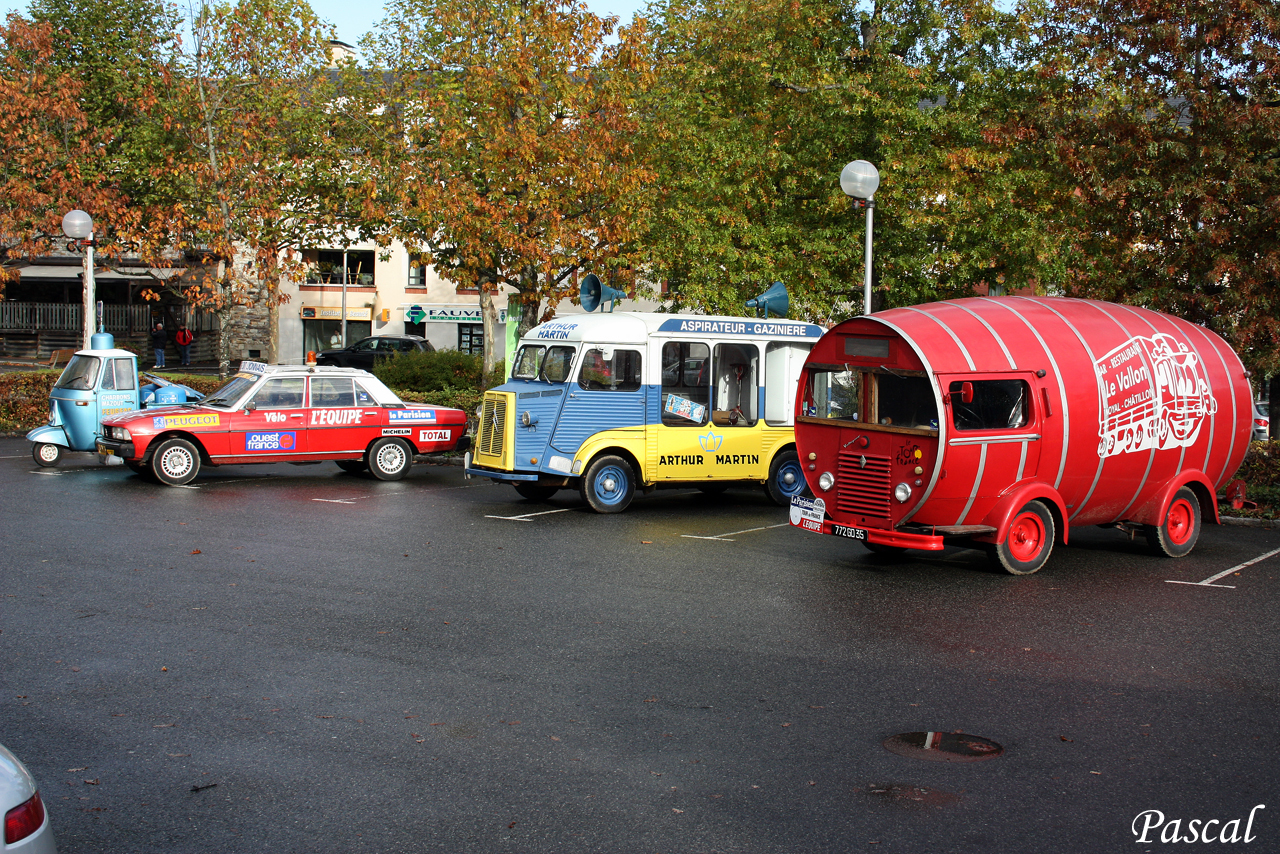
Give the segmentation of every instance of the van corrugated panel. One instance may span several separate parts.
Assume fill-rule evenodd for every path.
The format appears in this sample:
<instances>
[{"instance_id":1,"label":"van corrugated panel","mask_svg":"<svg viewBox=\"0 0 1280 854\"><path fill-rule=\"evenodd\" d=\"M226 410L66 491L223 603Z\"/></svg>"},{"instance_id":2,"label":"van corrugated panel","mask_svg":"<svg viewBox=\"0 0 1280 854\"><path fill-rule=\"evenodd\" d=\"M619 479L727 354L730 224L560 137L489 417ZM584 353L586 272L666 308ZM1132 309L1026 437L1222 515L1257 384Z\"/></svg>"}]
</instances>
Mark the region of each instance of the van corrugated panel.
<instances>
[{"instance_id":1,"label":"van corrugated panel","mask_svg":"<svg viewBox=\"0 0 1280 854\"><path fill-rule=\"evenodd\" d=\"M891 479L890 458L864 454L851 450L842 450L837 461L837 488L836 505L842 512L888 520L890 514Z\"/></svg>"},{"instance_id":2,"label":"van corrugated panel","mask_svg":"<svg viewBox=\"0 0 1280 854\"><path fill-rule=\"evenodd\" d=\"M592 435L605 430L641 426L645 425L645 405L646 395L643 391L633 392L588 392L576 391L561 411L552 442L555 448L564 453L574 453Z\"/></svg>"}]
</instances>

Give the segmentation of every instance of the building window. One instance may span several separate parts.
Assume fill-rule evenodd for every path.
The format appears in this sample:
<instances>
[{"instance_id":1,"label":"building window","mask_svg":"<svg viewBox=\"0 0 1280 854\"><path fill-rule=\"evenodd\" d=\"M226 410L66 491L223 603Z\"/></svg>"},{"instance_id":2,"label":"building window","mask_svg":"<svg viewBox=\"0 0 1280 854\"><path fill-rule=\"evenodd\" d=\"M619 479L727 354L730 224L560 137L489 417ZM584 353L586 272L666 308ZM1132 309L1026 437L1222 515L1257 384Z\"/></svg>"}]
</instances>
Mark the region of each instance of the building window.
<instances>
[{"instance_id":1,"label":"building window","mask_svg":"<svg viewBox=\"0 0 1280 854\"><path fill-rule=\"evenodd\" d=\"M428 288L427 273L429 266L429 257L424 255L411 255L410 260L407 289L417 289L424 290Z\"/></svg>"},{"instance_id":2,"label":"building window","mask_svg":"<svg viewBox=\"0 0 1280 854\"><path fill-rule=\"evenodd\" d=\"M458 348L460 352L476 355L483 355L484 348L483 325L479 324L458 324Z\"/></svg>"},{"instance_id":3,"label":"building window","mask_svg":"<svg viewBox=\"0 0 1280 854\"><path fill-rule=\"evenodd\" d=\"M374 277L376 253L370 250L319 249L304 251L304 259L307 265L307 284L338 285L344 284L360 287L375 287Z\"/></svg>"}]
</instances>

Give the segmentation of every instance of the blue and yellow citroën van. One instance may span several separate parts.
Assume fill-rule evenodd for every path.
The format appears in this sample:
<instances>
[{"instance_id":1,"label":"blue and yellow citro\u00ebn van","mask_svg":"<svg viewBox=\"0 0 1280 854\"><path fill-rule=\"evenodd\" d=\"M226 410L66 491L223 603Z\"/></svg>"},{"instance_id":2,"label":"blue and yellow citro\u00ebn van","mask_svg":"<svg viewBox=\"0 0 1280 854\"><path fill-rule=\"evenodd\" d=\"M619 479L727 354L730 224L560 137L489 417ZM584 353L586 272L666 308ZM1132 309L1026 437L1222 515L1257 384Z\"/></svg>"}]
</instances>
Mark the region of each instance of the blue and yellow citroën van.
<instances>
[{"instance_id":1,"label":"blue and yellow citro\u00ebn van","mask_svg":"<svg viewBox=\"0 0 1280 854\"><path fill-rule=\"evenodd\" d=\"M645 492L666 485L693 485L706 492L721 492L734 482L759 482L779 506L807 488L794 443L793 418L797 379L809 351L825 330L815 324L781 319L619 312L573 316L542 323L523 336L514 356L510 381L484 394L476 445L467 461L467 474L511 483L525 499L544 500L563 488L578 487L584 500L599 513L622 512L639 489Z\"/></svg>"}]
</instances>

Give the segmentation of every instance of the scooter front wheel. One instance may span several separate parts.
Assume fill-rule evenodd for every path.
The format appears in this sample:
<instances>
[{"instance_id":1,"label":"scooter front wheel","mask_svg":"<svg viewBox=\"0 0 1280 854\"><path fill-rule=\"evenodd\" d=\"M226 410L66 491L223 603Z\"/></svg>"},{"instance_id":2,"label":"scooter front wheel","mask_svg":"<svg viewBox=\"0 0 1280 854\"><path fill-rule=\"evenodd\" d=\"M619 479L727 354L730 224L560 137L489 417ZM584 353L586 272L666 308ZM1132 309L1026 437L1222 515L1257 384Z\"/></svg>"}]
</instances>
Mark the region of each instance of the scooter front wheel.
<instances>
[{"instance_id":1,"label":"scooter front wheel","mask_svg":"<svg viewBox=\"0 0 1280 854\"><path fill-rule=\"evenodd\" d=\"M42 443L38 442L33 445L32 453L35 462L43 467L51 467L55 466L59 463L62 453L62 448L58 445L50 443Z\"/></svg>"}]
</instances>

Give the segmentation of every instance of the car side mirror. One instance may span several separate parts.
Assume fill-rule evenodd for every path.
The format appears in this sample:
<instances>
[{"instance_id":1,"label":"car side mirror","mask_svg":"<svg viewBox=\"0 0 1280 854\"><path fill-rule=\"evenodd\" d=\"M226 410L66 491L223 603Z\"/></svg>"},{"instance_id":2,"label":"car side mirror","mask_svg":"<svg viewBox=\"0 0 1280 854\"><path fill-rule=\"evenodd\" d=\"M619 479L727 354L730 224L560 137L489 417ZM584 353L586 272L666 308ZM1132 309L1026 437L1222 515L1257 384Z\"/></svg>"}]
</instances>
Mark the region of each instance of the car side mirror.
<instances>
[{"instance_id":1,"label":"car side mirror","mask_svg":"<svg viewBox=\"0 0 1280 854\"><path fill-rule=\"evenodd\" d=\"M971 404L974 399L974 388L972 382L966 381L961 383L961 387L960 391L961 397L961 402L965 404Z\"/></svg>"},{"instance_id":2,"label":"car side mirror","mask_svg":"<svg viewBox=\"0 0 1280 854\"><path fill-rule=\"evenodd\" d=\"M244 410L246 413L256 411L257 407L256 402L250 400L246 405Z\"/></svg>"}]
</instances>

